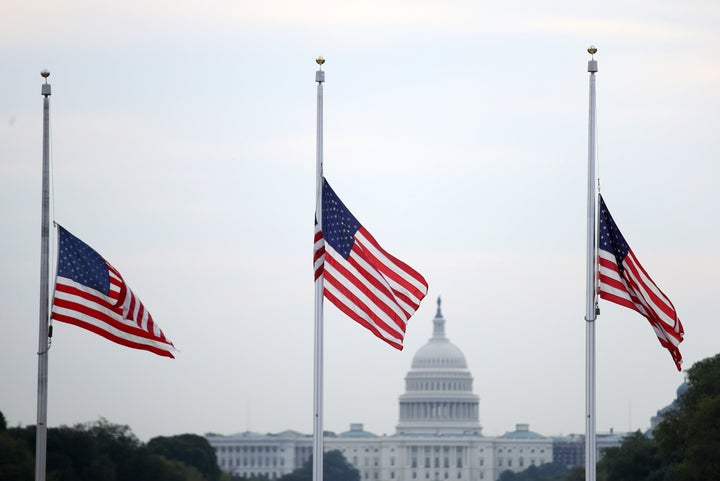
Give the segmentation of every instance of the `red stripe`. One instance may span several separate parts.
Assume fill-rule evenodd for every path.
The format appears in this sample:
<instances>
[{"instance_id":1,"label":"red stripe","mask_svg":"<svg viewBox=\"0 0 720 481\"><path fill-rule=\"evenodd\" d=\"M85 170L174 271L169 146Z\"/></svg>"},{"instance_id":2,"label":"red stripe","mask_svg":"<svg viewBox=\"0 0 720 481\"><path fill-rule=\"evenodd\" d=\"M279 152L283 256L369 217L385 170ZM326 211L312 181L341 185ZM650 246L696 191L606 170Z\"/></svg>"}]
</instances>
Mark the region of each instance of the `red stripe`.
<instances>
[{"instance_id":1,"label":"red stripe","mask_svg":"<svg viewBox=\"0 0 720 481\"><path fill-rule=\"evenodd\" d=\"M380 281L359 263L356 256L361 257L363 253L357 250L354 246L347 260L331 255L328 260L337 269L357 288L366 293L373 303L378 306L381 310L394 319L400 329L405 330L405 324L411 313L406 312L395 300L395 291L386 284ZM400 317L387 303L397 306L404 315ZM358 277L344 265L347 264L356 269L361 277ZM383 294L389 300L385 301L379 297ZM370 262L370 260L363 258L365 261Z\"/></svg>"},{"instance_id":2,"label":"red stripe","mask_svg":"<svg viewBox=\"0 0 720 481\"><path fill-rule=\"evenodd\" d=\"M682 356L677 346L667 340L664 336L674 339L678 343L682 342L684 331L675 309L671 302L667 297L652 280L635 256L630 248L623 262L624 269L621 275L616 263L598 256L598 262L601 267L617 272L623 282L599 273L599 294L601 298L636 311L643 315L656 330L655 334L661 345L669 351L678 370L681 370ZM612 287L627 293L631 300L625 299L605 290L604 286ZM660 311L673 320L673 325L669 325L661 317ZM656 294L655 290L660 293L661 297Z\"/></svg>"},{"instance_id":3,"label":"red stripe","mask_svg":"<svg viewBox=\"0 0 720 481\"><path fill-rule=\"evenodd\" d=\"M626 267L629 267L646 289L647 292L653 305L664 312L669 317L677 321L677 314L672 304L668 305L665 301L670 302L664 294L652 280L642 266L637 260L630 249L628 256L626 256L625 263ZM654 287L654 289L661 293L664 299L658 297L650 286ZM642 281L643 277L643 276L649 280L651 284L646 284Z\"/></svg>"},{"instance_id":4,"label":"red stripe","mask_svg":"<svg viewBox=\"0 0 720 481\"><path fill-rule=\"evenodd\" d=\"M380 260L367 249L362 249L364 258L369 262L385 276L392 279L402 286L420 301L424 298L425 294L414 285L398 274ZM403 262L390 254L381 247L375 239L363 226L359 230L375 248L381 252L397 267L423 285L427 288L427 283L423 277L419 273ZM416 311L419 306L419 302L412 301L402 293L407 300L408 304L413 306ZM356 242L353 249L359 244Z\"/></svg>"},{"instance_id":5,"label":"red stripe","mask_svg":"<svg viewBox=\"0 0 720 481\"><path fill-rule=\"evenodd\" d=\"M399 338L400 342L394 342L390 339L383 337L381 333L370 323L365 319L357 315L354 311L325 289L324 292L324 296L346 315L360 324L372 332L374 335L393 347L399 350L403 349L402 341L405 338L401 337Z\"/></svg>"},{"instance_id":6,"label":"red stripe","mask_svg":"<svg viewBox=\"0 0 720 481\"><path fill-rule=\"evenodd\" d=\"M78 326L101 336L120 345L137 349L149 351L158 355L167 357L174 358L173 354L168 350L164 350L155 346L136 343L120 337L118 337L98 327L72 317L56 314L58 313L53 313L52 318L58 321Z\"/></svg>"},{"instance_id":7,"label":"red stripe","mask_svg":"<svg viewBox=\"0 0 720 481\"><path fill-rule=\"evenodd\" d=\"M55 290L61 292L76 296L97 304L104 308L115 310L114 303L112 304L104 298L109 296L101 297L85 290L79 289L71 285L56 283Z\"/></svg>"},{"instance_id":8,"label":"red stripe","mask_svg":"<svg viewBox=\"0 0 720 481\"><path fill-rule=\"evenodd\" d=\"M341 279L336 278L327 271L325 273L325 282L331 285L341 292L357 306L361 308L366 315L381 327L385 331L396 337L398 330L404 333L406 325L405 320L401 318L385 304L373 290L369 288L367 284L376 282L375 279L371 279L365 278L359 279L352 274L346 267L337 262L335 258L331 256L326 260L342 275ZM350 290L343 281L347 281L363 292L370 300L372 304L368 305L363 302L354 294ZM376 314L377 310L383 312L395 322L396 326L390 326ZM379 289L387 292L381 285Z\"/></svg>"},{"instance_id":9,"label":"red stripe","mask_svg":"<svg viewBox=\"0 0 720 481\"><path fill-rule=\"evenodd\" d=\"M170 344L164 337L158 337L136 326L121 322L122 316L115 312L116 317L109 316L103 312L72 301L56 298L53 302L53 306L75 312L95 319L109 326L118 330L137 337L141 337L150 340L162 342ZM66 315L56 313L53 309L52 318L60 320L55 316L66 317ZM85 322L80 319L79 322Z\"/></svg>"}]
</instances>

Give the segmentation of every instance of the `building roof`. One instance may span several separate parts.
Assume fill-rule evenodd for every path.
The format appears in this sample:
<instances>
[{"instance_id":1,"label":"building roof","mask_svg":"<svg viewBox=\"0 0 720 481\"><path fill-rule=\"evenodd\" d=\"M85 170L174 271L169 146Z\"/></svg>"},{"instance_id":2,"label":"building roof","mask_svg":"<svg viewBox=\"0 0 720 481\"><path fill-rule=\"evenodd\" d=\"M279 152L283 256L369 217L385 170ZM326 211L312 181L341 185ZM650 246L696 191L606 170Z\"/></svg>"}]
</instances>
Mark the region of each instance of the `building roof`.
<instances>
[{"instance_id":1,"label":"building roof","mask_svg":"<svg viewBox=\"0 0 720 481\"><path fill-rule=\"evenodd\" d=\"M516 430L511 432L507 432L499 438L512 439L539 439L545 437L535 432L529 430L529 424L516 424Z\"/></svg>"},{"instance_id":2,"label":"building roof","mask_svg":"<svg viewBox=\"0 0 720 481\"><path fill-rule=\"evenodd\" d=\"M350 430L338 434L338 437L347 438L374 438L378 437L376 434L363 430L363 424L358 423L354 423L350 425Z\"/></svg>"},{"instance_id":3,"label":"building roof","mask_svg":"<svg viewBox=\"0 0 720 481\"><path fill-rule=\"evenodd\" d=\"M442 368L465 369L468 367L464 354L457 346L449 341L445 334L445 320L441 311L441 298L437 299L437 312L433 322L434 327L433 336L429 339L427 343L418 350L413 358L412 365L412 369Z\"/></svg>"}]
</instances>

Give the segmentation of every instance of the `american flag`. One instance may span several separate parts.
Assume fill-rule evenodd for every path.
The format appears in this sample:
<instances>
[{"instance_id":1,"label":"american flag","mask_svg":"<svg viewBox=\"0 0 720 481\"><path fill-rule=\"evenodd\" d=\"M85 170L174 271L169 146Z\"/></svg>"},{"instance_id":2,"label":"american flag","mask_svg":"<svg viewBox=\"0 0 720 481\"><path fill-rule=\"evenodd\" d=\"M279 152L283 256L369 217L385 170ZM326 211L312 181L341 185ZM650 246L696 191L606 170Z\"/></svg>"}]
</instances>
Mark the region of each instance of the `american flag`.
<instances>
[{"instance_id":1,"label":"american flag","mask_svg":"<svg viewBox=\"0 0 720 481\"><path fill-rule=\"evenodd\" d=\"M316 219L315 227L314 264L316 282L322 276L324 297L351 318L368 329L376 336L397 349L402 350L406 324L418 308L427 291L428 286L423 276L403 262L386 252L350 212L323 178L322 193L322 231Z\"/></svg>"},{"instance_id":2,"label":"american flag","mask_svg":"<svg viewBox=\"0 0 720 481\"><path fill-rule=\"evenodd\" d=\"M58 224L58 263L52 311L52 319L82 327L119 344L129 347L149 351L159 355L173 358L174 345L164 335L140 300L129 288L118 271L89 246Z\"/></svg>"},{"instance_id":3,"label":"american flag","mask_svg":"<svg viewBox=\"0 0 720 481\"><path fill-rule=\"evenodd\" d=\"M684 329L671 302L662 292L643 268L616 225L603 199L599 196L600 211L599 216L599 293L601 298L637 311L649 321L661 345L669 351L676 365L677 369L681 370L682 357L678 345L683 341Z\"/></svg>"}]
</instances>

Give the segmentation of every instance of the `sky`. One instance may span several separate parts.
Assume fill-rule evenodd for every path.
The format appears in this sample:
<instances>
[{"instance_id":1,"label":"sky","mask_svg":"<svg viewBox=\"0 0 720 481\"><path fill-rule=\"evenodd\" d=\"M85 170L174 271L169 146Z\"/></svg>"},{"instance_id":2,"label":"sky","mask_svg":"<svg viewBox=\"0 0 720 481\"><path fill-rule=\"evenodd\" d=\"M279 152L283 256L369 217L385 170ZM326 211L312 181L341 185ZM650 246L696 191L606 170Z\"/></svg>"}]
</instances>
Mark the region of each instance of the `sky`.
<instances>
[{"instance_id":1,"label":"sky","mask_svg":"<svg viewBox=\"0 0 720 481\"><path fill-rule=\"evenodd\" d=\"M324 310L324 429L341 433L357 422L375 434L392 434L398 421L398 402L414 354L431 337L437 297L442 296L447 336L465 353L479 400L484 435L499 436L521 423L546 436L585 432L585 288L588 128L588 45L596 44L598 166L602 196L637 257L674 304L685 327L684 368L718 353L717 305L720 229L715 206L719 168L720 65L716 62L720 5L713 1L463 1L188 0L35 2L6 0L0 6L0 214L4 228L0 244L0 408L10 427L36 424L42 141L41 69L50 70L52 218L94 248L117 268L179 351L173 360L122 347L74 326L56 323L49 358L48 425L53 427L106 419L129 427L141 440L178 434L297 431L312 434L314 337L312 252L316 138L316 56L324 56L324 173L342 200L386 249L421 272L429 282L429 294L408 325L404 351L393 350L326 302ZM596 328L597 431L646 430L657 410L671 403L683 378L643 317L633 311L601 301Z\"/></svg>"}]
</instances>

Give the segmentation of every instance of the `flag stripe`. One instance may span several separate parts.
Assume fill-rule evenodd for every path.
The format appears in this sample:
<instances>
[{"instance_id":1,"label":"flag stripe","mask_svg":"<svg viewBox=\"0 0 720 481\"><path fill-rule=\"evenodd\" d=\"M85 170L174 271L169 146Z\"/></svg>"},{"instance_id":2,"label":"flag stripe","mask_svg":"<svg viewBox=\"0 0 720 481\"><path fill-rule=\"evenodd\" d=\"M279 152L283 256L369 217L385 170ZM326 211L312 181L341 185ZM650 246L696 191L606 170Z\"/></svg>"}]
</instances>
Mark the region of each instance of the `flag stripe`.
<instances>
[{"instance_id":1,"label":"flag stripe","mask_svg":"<svg viewBox=\"0 0 720 481\"><path fill-rule=\"evenodd\" d=\"M599 226L600 224L598 259L598 290L601 298L636 311L645 317L651 325L661 345L669 351L676 365L677 369L681 370L682 356L678 348L684 337L684 331L675 309L668 297L663 293L650 277L628 245L611 216L601 196L599 200L600 205Z\"/></svg>"},{"instance_id":2,"label":"flag stripe","mask_svg":"<svg viewBox=\"0 0 720 481\"><path fill-rule=\"evenodd\" d=\"M369 330L376 336L397 349L401 349L408 320L416 311L427 292L427 283L422 276L406 264L385 251L374 238L352 215L323 178L322 200L322 226L329 234L327 239L316 218L315 227L313 260L315 281L322 280L323 295L342 312Z\"/></svg>"},{"instance_id":3,"label":"flag stripe","mask_svg":"<svg viewBox=\"0 0 720 481\"><path fill-rule=\"evenodd\" d=\"M154 342L168 342L163 336L151 336L133 321L119 315L116 310L109 306L106 297L101 294L94 296L69 284L76 284L72 280L63 279L63 284L58 283L53 304L53 315L63 309L66 314L73 311L84 317L93 317L100 323L104 323L112 330L125 333L130 337L143 337Z\"/></svg>"},{"instance_id":4,"label":"flag stripe","mask_svg":"<svg viewBox=\"0 0 720 481\"><path fill-rule=\"evenodd\" d=\"M347 264L338 263L336 259L330 258L326 265L324 280L326 289L332 289L336 292L344 293L343 297L352 299L356 311L362 311L366 320L371 321L388 332L405 331L405 319L395 311L397 307L381 289L368 289L366 283L371 279L363 277L357 277Z\"/></svg>"},{"instance_id":5,"label":"flag stripe","mask_svg":"<svg viewBox=\"0 0 720 481\"><path fill-rule=\"evenodd\" d=\"M120 273L91 248L58 225L58 267L51 315L52 319L84 328L124 346L148 351L162 356L173 357L174 346L164 335L140 300L125 283Z\"/></svg>"},{"instance_id":6,"label":"flag stripe","mask_svg":"<svg viewBox=\"0 0 720 481\"><path fill-rule=\"evenodd\" d=\"M393 281L393 287L395 291L405 292L407 297L413 305L413 313L419 306L420 302L427 292L427 284L424 283L424 279L415 271L406 264L385 251L365 228L361 227L358 233L357 238L361 246L366 248L376 261L378 269Z\"/></svg>"}]
</instances>

